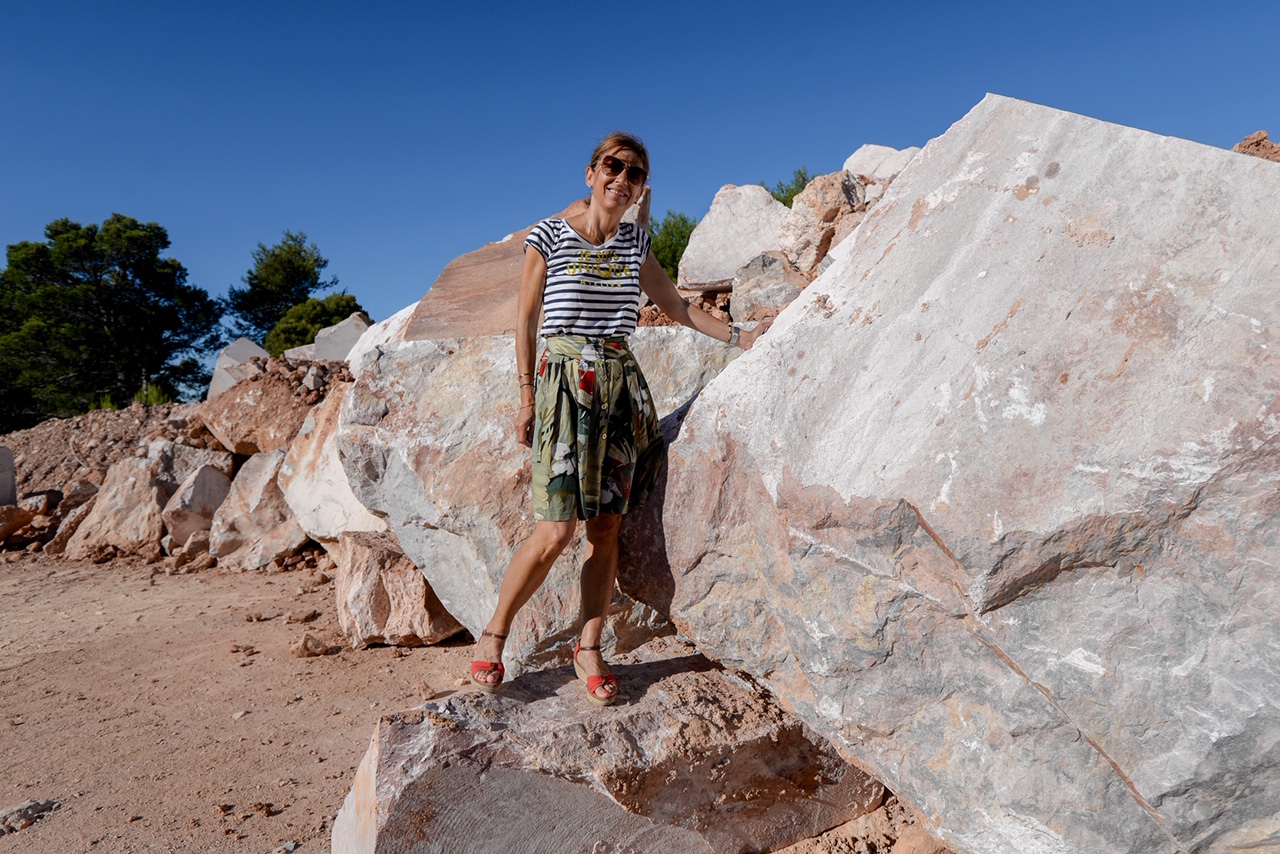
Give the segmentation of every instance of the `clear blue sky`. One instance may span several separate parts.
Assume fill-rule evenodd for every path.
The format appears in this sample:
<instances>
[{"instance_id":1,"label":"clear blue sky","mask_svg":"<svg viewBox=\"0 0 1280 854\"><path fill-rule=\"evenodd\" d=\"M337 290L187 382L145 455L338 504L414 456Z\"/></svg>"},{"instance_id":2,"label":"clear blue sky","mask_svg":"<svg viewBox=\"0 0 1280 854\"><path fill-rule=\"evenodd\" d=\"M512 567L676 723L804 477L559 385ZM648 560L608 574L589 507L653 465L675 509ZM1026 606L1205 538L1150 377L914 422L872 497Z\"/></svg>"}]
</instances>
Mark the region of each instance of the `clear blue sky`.
<instances>
[{"instance_id":1,"label":"clear blue sky","mask_svg":"<svg viewBox=\"0 0 1280 854\"><path fill-rule=\"evenodd\" d=\"M97 223L115 211L165 226L192 282L219 296L247 271L257 242L275 243L286 229L305 232L331 261L329 272L379 320L420 298L448 260L555 212L585 191L581 169L597 137L614 128L632 129L651 147L655 215L671 208L701 218L721 184L785 180L802 164L815 174L836 170L860 144L919 145L947 130L989 91L1225 148L1261 127L1280 137L1280 90L1275 59L1280 41L1280 3L1134 2L766 2L534 3L70 2L13 0L0 9L0 241L41 240L44 224L58 217Z\"/></svg>"}]
</instances>

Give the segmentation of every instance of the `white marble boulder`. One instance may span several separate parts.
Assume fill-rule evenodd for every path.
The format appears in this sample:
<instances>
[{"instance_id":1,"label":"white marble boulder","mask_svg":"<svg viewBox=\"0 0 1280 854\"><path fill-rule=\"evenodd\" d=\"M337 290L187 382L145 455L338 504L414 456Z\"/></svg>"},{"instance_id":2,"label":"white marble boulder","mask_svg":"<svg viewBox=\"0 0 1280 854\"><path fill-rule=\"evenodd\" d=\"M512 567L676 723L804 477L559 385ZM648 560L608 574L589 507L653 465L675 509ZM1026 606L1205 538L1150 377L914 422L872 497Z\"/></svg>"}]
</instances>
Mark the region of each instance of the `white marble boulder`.
<instances>
[{"instance_id":1,"label":"white marble boulder","mask_svg":"<svg viewBox=\"0 0 1280 854\"><path fill-rule=\"evenodd\" d=\"M614 663L624 687L621 702L603 710L590 705L569 667L532 674L506 685L496 697L468 691L381 720L336 822L331 839L333 854L366 854L423 850L502 854L516 850L648 852L771 852L877 809L885 794L882 785L846 763L751 683L716 668L687 645L667 643Z\"/></svg>"},{"instance_id":2,"label":"white marble boulder","mask_svg":"<svg viewBox=\"0 0 1280 854\"><path fill-rule=\"evenodd\" d=\"M296 553L309 539L295 518L276 480L285 454L283 449L251 456L243 465L232 482L230 492L215 514L210 531L210 552L218 561L219 566L236 571L243 571L263 568Z\"/></svg>"},{"instance_id":3,"label":"white marble boulder","mask_svg":"<svg viewBox=\"0 0 1280 854\"><path fill-rule=\"evenodd\" d=\"M443 605L474 635L478 635L492 614L503 572L515 548L532 530L529 450L515 441L513 426L519 402L513 338L495 337L400 342L388 345L356 382L343 403L339 433L341 457L356 498L385 519L407 555L420 568ZM556 562L547 581L518 618L506 647L506 663L514 674L522 668L566 661L579 627L577 578L585 544L578 539ZM659 415L685 403L739 351L685 328L641 328L631 337L632 348L647 377ZM614 601L606 641L610 649L630 650L670 628L654 611L619 594ZM639 518L628 525L646 524Z\"/></svg>"},{"instance_id":4,"label":"white marble boulder","mask_svg":"<svg viewBox=\"0 0 1280 854\"><path fill-rule=\"evenodd\" d=\"M779 248L781 230L789 210L760 185L726 185L718 191L708 212L697 225L680 260L677 283L680 288L692 291L726 291L730 289L737 270L761 253Z\"/></svg>"},{"instance_id":5,"label":"white marble boulder","mask_svg":"<svg viewBox=\"0 0 1280 854\"><path fill-rule=\"evenodd\" d=\"M213 466L223 473L229 480L234 472L234 458L230 452L209 448L199 448L162 439L155 439L147 447L147 459L158 464L157 475L171 494L182 483L195 471L204 466Z\"/></svg>"},{"instance_id":6,"label":"white marble boulder","mask_svg":"<svg viewBox=\"0 0 1280 854\"><path fill-rule=\"evenodd\" d=\"M349 353L360 338L373 324L368 316L362 312L355 312L341 322L317 331L315 342L315 359L341 361L347 359Z\"/></svg>"},{"instance_id":7,"label":"white marble boulder","mask_svg":"<svg viewBox=\"0 0 1280 854\"><path fill-rule=\"evenodd\" d=\"M206 400L212 400L242 380L262 370L250 361L256 357L266 361L270 354L259 345L248 339L242 337L237 339L221 351L216 360L211 382L206 394Z\"/></svg>"},{"instance_id":8,"label":"white marble boulder","mask_svg":"<svg viewBox=\"0 0 1280 854\"><path fill-rule=\"evenodd\" d=\"M198 531L209 531L218 509L228 496L232 481L218 465L206 464L197 468L186 477L166 503L161 514L165 529L178 547L185 544L191 535Z\"/></svg>"},{"instance_id":9,"label":"white marble boulder","mask_svg":"<svg viewBox=\"0 0 1280 854\"><path fill-rule=\"evenodd\" d=\"M627 586L641 600L664 596L672 618L708 656L757 676L787 706L922 813L930 828L958 852L1155 852L1264 850L1275 845L1280 787L1280 592L1270 568L1280 563L1280 300L1280 165L1010 99L990 95L918 156L856 231L852 248L781 314L768 336L702 391L669 454L663 570Z\"/></svg>"},{"instance_id":10,"label":"white marble boulder","mask_svg":"<svg viewBox=\"0 0 1280 854\"><path fill-rule=\"evenodd\" d=\"M397 312L392 316L369 327L359 338L347 355L347 363L352 377L358 377L377 357L381 348L389 344L403 340L406 329L418 306L416 302Z\"/></svg>"},{"instance_id":11,"label":"white marble boulder","mask_svg":"<svg viewBox=\"0 0 1280 854\"><path fill-rule=\"evenodd\" d=\"M338 419L342 402L350 387L351 383L337 382L329 387L325 400L310 410L289 447L280 469L278 481L284 496L298 523L309 537L323 544L334 544L344 532L367 531L378 532L387 530L386 522L371 513L355 498L340 460L337 439Z\"/></svg>"},{"instance_id":12,"label":"white marble boulder","mask_svg":"<svg viewBox=\"0 0 1280 854\"><path fill-rule=\"evenodd\" d=\"M334 580L339 625L351 648L363 648L375 644L414 646L437 643L461 631L463 627L445 609L430 587L421 571L409 560L389 533L349 532L343 534L329 551L336 565Z\"/></svg>"},{"instance_id":13,"label":"white marble boulder","mask_svg":"<svg viewBox=\"0 0 1280 854\"><path fill-rule=\"evenodd\" d=\"M889 185L920 151L920 147L910 147L900 150L881 145L865 144L847 158L843 166L844 171L857 178L864 188L864 199L868 204L872 204L883 196Z\"/></svg>"},{"instance_id":14,"label":"white marble boulder","mask_svg":"<svg viewBox=\"0 0 1280 854\"><path fill-rule=\"evenodd\" d=\"M749 321L775 317L806 288L810 281L797 270L781 251L775 250L763 253L750 261L739 270L733 281L731 307L734 321Z\"/></svg>"},{"instance_id":15,"label":"white marble boulder","mask_svg":"<svg viewBox=\"0 0 1280 854\"><path fill-rule=\"evenodd\" d=\"M125 553L138 553L144 550L158 549L164 530L162 511L170 495L160 477L160 463L143 458L124 458L109 468L90 511L83 518L75 532L66 543L65 554L69 559L86 559L104 545Z\"/></svg>"}]
</instances>

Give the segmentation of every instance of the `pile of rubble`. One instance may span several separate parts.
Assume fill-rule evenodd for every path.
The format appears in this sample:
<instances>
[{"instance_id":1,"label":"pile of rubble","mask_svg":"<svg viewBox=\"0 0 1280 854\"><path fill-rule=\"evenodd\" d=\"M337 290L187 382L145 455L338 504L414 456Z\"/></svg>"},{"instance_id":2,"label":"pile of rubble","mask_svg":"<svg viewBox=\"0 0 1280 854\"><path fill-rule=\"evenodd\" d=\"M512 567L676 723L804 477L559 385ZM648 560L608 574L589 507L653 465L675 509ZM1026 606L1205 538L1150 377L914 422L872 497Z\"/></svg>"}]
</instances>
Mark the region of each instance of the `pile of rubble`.
<instances>
[{"instance_id":1,"label":"pile of rubble","mask_svg":"<svg viewBox=\"0 0 1280 854\"><path fill-rule=\"evenodd\" d=\"M326 330L329 350L346 337L339 359L305 359L296 352L277 359L243 338L221 353L208 399L202 403L92 412L75 418L55 420L0 438L0 550L38 552L97 563L134 555L175 575L218 568L278 572L302 569L338 580L339 619L353 645L360 646L389 639L402 644L433 642L460 630L415 570L408 572L384 524L354 501L332 444L337 409L353 381L344 356L370 323L360 314Z\"/></svg>"}]
</instances>

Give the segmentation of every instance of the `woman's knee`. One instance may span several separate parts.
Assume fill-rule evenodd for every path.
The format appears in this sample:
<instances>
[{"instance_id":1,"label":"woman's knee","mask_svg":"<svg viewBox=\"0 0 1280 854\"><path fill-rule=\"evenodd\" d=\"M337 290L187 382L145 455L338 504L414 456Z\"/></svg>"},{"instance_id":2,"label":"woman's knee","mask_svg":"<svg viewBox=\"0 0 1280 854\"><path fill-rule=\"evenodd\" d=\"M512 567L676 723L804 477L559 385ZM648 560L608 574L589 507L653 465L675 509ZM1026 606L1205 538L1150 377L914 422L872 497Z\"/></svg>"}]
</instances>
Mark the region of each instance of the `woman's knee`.
<instances>
[{"instance_id":1,"label":"woman's knee","mask_svg":"<svg viewBox=\"0 0 1280 854\"><path fill-rule=\"evenodd\" d=\"M557 556L572 542L576 527L576 521L539 521L535 527L533 538L540 549L553 556Z\"/></svg>"},{"instance_id":2,"label":"woman's knee","mask_svg":"<svg viewBox=\"0 0 1280 854\"><path fill-rule=\"evenodd\" d=\"M589 542L600 543L616 541L620 530L621 514L602 514L586 521L586 535Z\"/></svg>"}]
</instances>

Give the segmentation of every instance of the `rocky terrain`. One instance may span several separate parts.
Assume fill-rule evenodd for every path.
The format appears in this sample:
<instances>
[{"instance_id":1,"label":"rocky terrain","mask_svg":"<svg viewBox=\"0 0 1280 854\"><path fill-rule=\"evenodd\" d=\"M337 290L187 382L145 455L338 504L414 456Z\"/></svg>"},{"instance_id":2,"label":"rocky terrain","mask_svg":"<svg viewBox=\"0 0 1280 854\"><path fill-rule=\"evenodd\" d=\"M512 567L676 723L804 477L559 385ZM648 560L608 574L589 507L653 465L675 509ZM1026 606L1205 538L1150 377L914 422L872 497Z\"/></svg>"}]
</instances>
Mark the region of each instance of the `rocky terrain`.
<instances>
[{"instance_id":1,"label":"rocky terrain","mask_svg":"<svg viewBox=\"0 0 1280 854\"><path fill-rule=\"evenodd\" d=\"M0 850L43 850L518 850L531 840L554 850L872 852L1227 852L1275 848L1280 780L1272 697L1280 688L1277 586L1254 567L1275 564L1275 485L1280 478L1274 345L1279 173L1264 131L1226 152L991 95L924 150L864 146L784 207L760 187L723 187L689 242L677 283L687 297L737 320L778 319L750 354L666 325L652 309L633 339L670 444L667 470L652 499L624 528L624 561L604 643L624 686L619 705L593 708L566 665L575 634L576 542L516 624L504 654L509 678L498 696L462 691L469 641L492 609L503 565L530 527L526 453L510 437L515 385L510 319L521 234L459 257L420 303L375 326L353 314L312 349L272 359L243 339L224 350L205 403L85 415L0 438L0 666L9 732L2 758L15 795L0 811ZM498 802L508 819L483 835Z\"/></svg>"}]
</instances>

